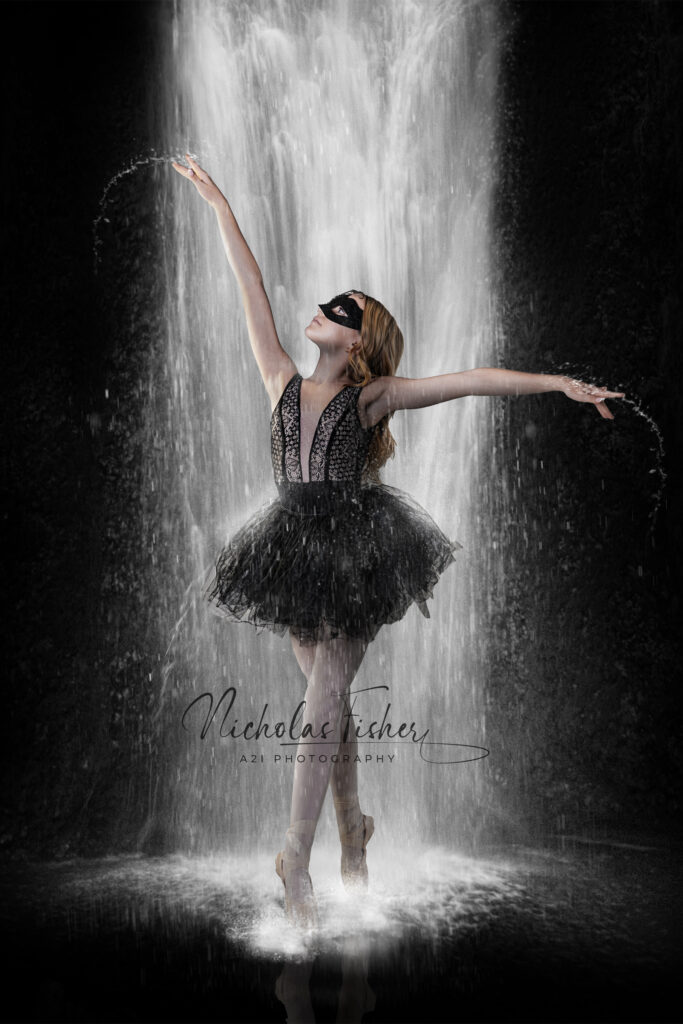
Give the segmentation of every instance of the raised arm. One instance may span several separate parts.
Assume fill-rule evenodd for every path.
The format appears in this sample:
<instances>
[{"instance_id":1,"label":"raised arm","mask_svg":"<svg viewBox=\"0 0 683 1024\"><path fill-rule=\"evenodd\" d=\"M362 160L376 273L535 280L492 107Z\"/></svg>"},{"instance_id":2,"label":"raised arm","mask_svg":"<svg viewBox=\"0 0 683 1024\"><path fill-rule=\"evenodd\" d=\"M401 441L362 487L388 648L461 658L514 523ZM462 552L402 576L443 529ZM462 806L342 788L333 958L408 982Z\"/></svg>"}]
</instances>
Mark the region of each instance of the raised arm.
<instances>
[{"instance_id":1,"label":"raised arm","mask_svg":"<svg viewBox=\"0 0 683 1024\"><path fill-rule=\"evenodd\" d=\"M187 153L188 168L174 161L172 165L177 172L192 181L200 195L208 202L215 212L227 257L240 288L250 342L258 367L271 400L271 409L275 406L287 382L298 369L280 343L259 267L243 235L227 200L209 176Z\"/></svg>"},{"instance_id":2,"label":"raised arm","mask_svg":"<svg viewBox=\"0 0 683 1024\"><path fill-rule=\"evenodd\" d=\"M378 422L384 415L399 409L421 408L458 398L473 395L516 395L559 391L576 401L593 403L604 418L614 419L605 402L606 398L625 397L624 393L618 393L561 375L536 374L499 368L485 367L424 378L413 379L390 376L377 378L366 386L365 418L369 427Z\"/></svg>"}]
</instances>

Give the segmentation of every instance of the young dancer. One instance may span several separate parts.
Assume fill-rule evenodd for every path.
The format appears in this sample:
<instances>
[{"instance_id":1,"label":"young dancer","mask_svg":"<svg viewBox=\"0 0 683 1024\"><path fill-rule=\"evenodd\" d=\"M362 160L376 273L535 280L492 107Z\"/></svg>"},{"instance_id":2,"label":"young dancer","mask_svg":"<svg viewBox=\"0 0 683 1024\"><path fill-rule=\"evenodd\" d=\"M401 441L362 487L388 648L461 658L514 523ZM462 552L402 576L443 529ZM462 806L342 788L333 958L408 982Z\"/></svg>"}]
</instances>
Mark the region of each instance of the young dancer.
<instances>
[{"instance_id":1,"label":"young dancer","mask_svg":"<svg viewBox=\"0 0 683 1024\"><path fill-rule=\"evenodd\" d=\"M280 342L259 268L224 196L206 172L187 154L188 168L174 161L173 169L191 181L216 214L227 257L240 289L251 345L271 403L271 455L278 496L249 518L219 553L206 597L213 609L230 620L290 634L293 650L307 682L303 724L311 726L310 737L301 748L306 757L295 765L289 829L275 867L284 884L287 917L304 927L317 924L317 907L308 869L314 834L328 784L332 790L342 848L341 871L345 886L367 888L366 846L374 830L374 819L360 810L356 764L357 743L351 729L342 736L342 716L349 711L348 691L369 645L383 624L399 621L413 602L429 618L426 602L460 544L446 537L425 510L405 492L380 482L379 470L395 450L388 423L395 410L421 408L468 395L512 395L559 391L576 401L594 403L602 417L614 419L604 400L625 395L561 376L482 368L417 379L396 377L404 342L395 320L379 301L354 289L319 305L304 333L320 350L315 371L304 380Z\"/></svg>"}]
</instances>

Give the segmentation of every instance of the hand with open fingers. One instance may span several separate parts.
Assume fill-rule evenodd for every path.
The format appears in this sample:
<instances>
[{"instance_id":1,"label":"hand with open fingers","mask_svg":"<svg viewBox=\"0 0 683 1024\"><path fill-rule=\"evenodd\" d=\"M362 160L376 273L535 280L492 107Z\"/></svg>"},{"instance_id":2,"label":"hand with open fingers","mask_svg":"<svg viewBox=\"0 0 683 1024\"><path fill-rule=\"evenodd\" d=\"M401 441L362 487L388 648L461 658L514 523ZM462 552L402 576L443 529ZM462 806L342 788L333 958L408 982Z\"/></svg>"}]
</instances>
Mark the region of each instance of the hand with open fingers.
<instances>
[{"instance_id":1,"label":"hand with open fingers","mask_svg":"<svg viewBox=\"0 0 683 1024\"><path fill-rule=\"evenodd\" d=\"M212 206L216 206L220 201L224 200L224 196L210 177L197 162L186 153L185 155L189 168L172 160L172 167L180 174L192 181L200 195Z\"/></svg>"},{"instance_id":2,"label":"hand with open fingers","mask_svg":"<svg viewBox=\"0 0 683 1024\"><path fill-rule=\"evenodd\" d=\"M626 393L611 391L605 388L589 384L573 378L563 377L561 390L571 399L580 402L587 402L595 404L598 412L603 418L614 419L613 415L604 402L606 398L624 398Z\"/></svg>"}]
</instances>

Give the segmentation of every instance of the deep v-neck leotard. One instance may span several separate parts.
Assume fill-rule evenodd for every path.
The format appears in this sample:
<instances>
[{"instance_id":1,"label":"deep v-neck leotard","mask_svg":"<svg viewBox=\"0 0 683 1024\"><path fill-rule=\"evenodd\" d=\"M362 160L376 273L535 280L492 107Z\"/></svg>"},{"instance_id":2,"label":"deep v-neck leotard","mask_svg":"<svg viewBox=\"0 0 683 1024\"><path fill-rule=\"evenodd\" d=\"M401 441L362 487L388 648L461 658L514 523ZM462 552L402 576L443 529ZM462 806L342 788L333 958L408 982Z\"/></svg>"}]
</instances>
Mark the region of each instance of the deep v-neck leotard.
<instances>
[{"instance_id":1,"label":"deep v-neck leotard","mask_svg":"<svg viewBox=\"0 0 683 1024\"><path fill-rule=\"evenodd\" d=\"M346 385L331 398L317 420L308 455L308 480L304 480L301 446L301 395L302 375L296 372L287 384L271 416L271 456L275 481L278 485L290 483L307 484L328 481L343 481L359 485L374 428L365 429L359 421L358 402L361 388L353 385Z\"/></svg>"},{"instance_id":2,"label":"deep v-neck leotard","mask_svg":"<svg viewBox=\"0 0 683 1024\"><path fill-rule=\"evenodd\" d=\"M304 480L304 464L303 451L301 448L303 434L302 427L302 419L301 396L303 378L300 378L296 392L297 396L298 414L301 476L303 482L311 482L311 476L310 456L314 448L317 433L324 415L329 407L337 396L353 385L345 385L332 397L322 410L316 421L306 462L307 464L307 480Z\"/></svg>"}]
</instances>

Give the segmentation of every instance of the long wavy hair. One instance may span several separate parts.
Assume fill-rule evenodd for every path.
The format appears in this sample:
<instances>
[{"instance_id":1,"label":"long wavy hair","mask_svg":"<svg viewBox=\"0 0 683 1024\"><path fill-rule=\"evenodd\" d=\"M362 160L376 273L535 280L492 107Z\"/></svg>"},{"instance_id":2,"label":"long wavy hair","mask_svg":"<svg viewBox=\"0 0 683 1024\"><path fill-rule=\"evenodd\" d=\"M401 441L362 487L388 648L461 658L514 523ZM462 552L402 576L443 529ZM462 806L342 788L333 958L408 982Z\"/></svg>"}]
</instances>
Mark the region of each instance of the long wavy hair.
<instances>
[{"instance_id":1,"label":"long wavy hair","mask_svg":"<svg viewBox=\"0 0 683 1024\"><path fill-rule=\"evenodd\" d=\"M360 346L349 354L347 373L352 382L362 387L377 377L394 375L401 359L404 349L403 335L394 318L382 303L368 295L364 295L365 301L362 320ZM379 483L379 469L395 454L396 442L389 429L389 421L394 412L384 416L375 427L363 474ZM365 293L355 292L361 296Z\"/></svg>"}]
</instances>

